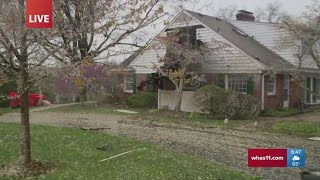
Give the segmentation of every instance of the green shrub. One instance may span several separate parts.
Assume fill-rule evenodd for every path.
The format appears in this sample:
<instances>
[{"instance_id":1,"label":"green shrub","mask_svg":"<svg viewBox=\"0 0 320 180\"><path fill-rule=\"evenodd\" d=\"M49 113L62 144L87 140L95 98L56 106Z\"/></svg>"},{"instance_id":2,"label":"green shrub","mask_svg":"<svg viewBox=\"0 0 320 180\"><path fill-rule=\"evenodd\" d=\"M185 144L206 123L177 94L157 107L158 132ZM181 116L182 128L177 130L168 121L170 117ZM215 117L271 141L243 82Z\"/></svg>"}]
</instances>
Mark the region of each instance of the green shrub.
<instances>
[{"instance_id":1,"label":"green shrub","mask_svg":"<svg viewBox=\"0 0 320 180\"><path fill-rule=\"evenodd\" d=\"M0 95L0 107L9 107L10 99L9 99L6 97L1 97Z\"/></svg>"},{"instance_id":2,"label":"green shrub","mask_svg":"<svg viewBox=\"0 0 320 180\"><path fill-rule=\"evenodd\" d=\"M274 117L284 117L294 115L302 112L297 109L293 108L278 109L270 108L268 109L266 109L262 114L263 116Z\"/></svg>"},{"instance_id":3,"label":"green shrub","mask_svg":"<svg viewBox=\"0 0 320 180\"><path fill-rule=\"evenodd\" d=\"M112 95L113 94L108 94L106 95L101 98L97 100L97 104L99 105L110 104L114 104L120 101L118 99L117 97Z\"/></svg>"},{"instance_id":4,"label":"green shrub","mask_svg":"<svg viewBox=\"0 0 320 180\"><path fill-rule=\"evenodd\" d=\"M214 85L209 85L201 88L196 91L194 96L196 103L200 108L203 112L207 112L215 118L220 119L228 118L229 119L253 119L257 117L260 113L260 109L261 105L260 101L255 97L243 94L233 91L229 91Z\"/></svg>"},{"instance_id":5,"label":"green shrub","mask_svg":"<svg viewBox=\"0 0 320 180\"><path fill-rule=\"evenodd\" d=\"M128 107L133 108L152 108L156 106L156 99L153 93L149 92L141 92L141 93L133 95L129 97L128 96L127 103Z\"/></svg>"}]
</instances>

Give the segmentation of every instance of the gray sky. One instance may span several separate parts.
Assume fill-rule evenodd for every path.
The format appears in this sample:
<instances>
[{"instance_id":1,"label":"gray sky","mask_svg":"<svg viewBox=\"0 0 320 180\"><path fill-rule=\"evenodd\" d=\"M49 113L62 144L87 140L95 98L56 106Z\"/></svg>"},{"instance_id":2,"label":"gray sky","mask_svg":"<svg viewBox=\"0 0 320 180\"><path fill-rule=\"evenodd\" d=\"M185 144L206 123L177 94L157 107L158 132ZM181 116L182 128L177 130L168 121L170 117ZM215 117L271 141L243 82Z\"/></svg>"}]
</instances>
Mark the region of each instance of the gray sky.
<instances>
[{"instance_id":1,"label":"gray sky","mask_svg":"<svg viewBox=\"0 0 320 180\"><path fill-rule=\"evenodd\" d=\"M193 9L196 10L202 6L203 6L210 3L211 4L211 8L203 8L201 9L202 13L210 15L214 15L214 12L218 9L222 7L224 7L228 5L236 5L239 9L243 9L249 11L253 11L258 7L265 7L266 5L267 4L271 2L272 3L277 2L274 0L197 0L199 1L198 5ZM310 4L313 0L278 0L282 5L283 10L284 10L291 15L295 15L299 14L304 10L306 5ZM194 7L190 4L185 6L189 9Z\"/></svg>"}]
</instances>

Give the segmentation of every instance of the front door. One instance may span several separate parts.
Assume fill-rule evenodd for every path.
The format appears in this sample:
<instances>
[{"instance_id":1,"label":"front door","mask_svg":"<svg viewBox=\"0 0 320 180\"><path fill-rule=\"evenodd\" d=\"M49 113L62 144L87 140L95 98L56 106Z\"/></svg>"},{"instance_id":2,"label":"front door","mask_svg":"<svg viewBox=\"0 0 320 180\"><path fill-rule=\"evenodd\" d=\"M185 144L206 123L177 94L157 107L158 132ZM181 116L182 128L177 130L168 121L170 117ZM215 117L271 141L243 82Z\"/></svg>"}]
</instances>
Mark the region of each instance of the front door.
<instances>
[{"instance_id":1,"label":"front door","mask_svg":"<svg viewBox=\"0 0 320 180\"><path fill-rule=\"evenodd\" d=\"M285 75L284 78L284 101L283 105L284 103L284 108L288 108L289 106L289 93L290 79L289 75Z\"/></svg>"}]
</instances>

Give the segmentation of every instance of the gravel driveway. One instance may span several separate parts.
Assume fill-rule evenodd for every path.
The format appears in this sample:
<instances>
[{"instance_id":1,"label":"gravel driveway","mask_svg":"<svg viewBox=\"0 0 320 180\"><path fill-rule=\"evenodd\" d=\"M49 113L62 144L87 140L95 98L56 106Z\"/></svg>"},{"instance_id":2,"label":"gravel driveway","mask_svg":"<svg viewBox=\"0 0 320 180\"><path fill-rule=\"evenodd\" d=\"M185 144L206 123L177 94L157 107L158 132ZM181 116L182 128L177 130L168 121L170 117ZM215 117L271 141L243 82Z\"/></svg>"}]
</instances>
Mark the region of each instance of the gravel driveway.
<instances>
[{"instance_id":1,"label":"gravel driveway","mask_svg":"<svg viewBox=\"0 0 320 180\"><path fill-rule=\"evenodd\" d=\"M31 112L31 123L36 124L59 126L77 128L108 128L102 131L110 134L124 136L141 140L144 140L168 146L179 151L198 156L203 157L213 162L227 165L238 171L245 173L262 177L262 179L274 180L299 179L299 169L283 169L278 168L270 169L265 169L261 168L257 169L247 167L247 148L306 148L306 162L307 168L315 169L320 168L320 142L291 137L280 135L274 135L262 133L254 131L249 131L221 128L201 128L178 124L170 123L161 123L152 121L128 119L126 116L106 114L102 115L94 114L84 114L45 112ZM19 114L7 114L0 117L0 122L19 122Z\"/></svg>"}]
</instances>

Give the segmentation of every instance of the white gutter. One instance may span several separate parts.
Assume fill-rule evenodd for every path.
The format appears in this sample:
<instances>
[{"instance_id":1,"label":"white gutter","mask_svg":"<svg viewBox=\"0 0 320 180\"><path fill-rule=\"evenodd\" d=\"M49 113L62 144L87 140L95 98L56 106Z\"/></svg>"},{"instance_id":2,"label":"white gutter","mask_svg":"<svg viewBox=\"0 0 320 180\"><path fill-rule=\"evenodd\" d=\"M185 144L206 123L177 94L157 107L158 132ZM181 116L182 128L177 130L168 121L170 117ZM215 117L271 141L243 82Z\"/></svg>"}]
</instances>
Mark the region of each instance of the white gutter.
<instances>
[{"instance_id":1,"label":"white gutter","mask_svg":"<svg viewBox=\"0 0 320 180\"><path fill-rule=\"evenodd\" d=\"M268 74L262 74L262 78L261 82L262 80L261 93L262 91L261 101L262 105L261 103L262 107L261 107L263 111L265 107L264 108L265 104L265 76Z\"/></svg>"}]
</instances>

